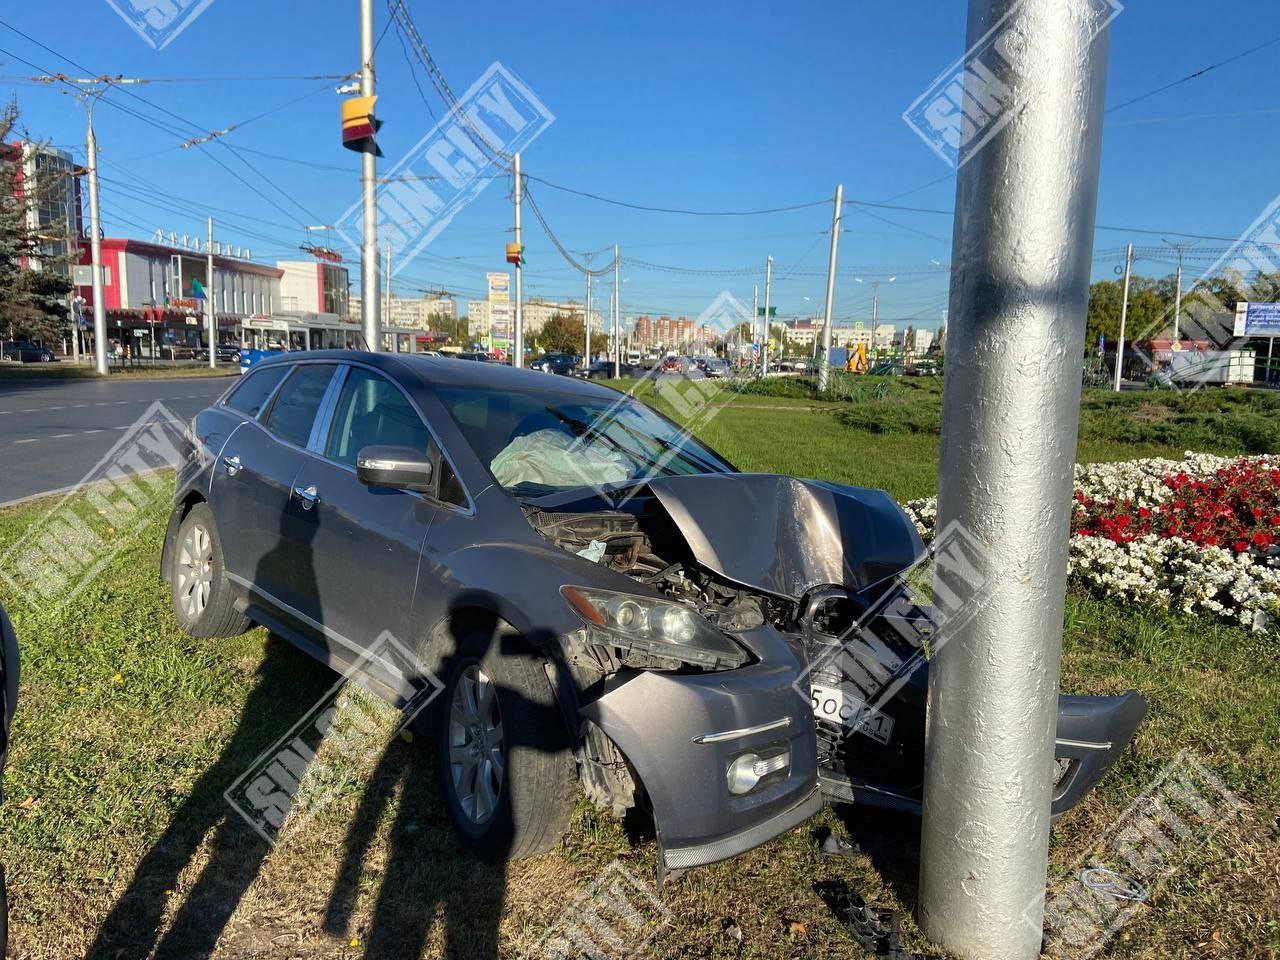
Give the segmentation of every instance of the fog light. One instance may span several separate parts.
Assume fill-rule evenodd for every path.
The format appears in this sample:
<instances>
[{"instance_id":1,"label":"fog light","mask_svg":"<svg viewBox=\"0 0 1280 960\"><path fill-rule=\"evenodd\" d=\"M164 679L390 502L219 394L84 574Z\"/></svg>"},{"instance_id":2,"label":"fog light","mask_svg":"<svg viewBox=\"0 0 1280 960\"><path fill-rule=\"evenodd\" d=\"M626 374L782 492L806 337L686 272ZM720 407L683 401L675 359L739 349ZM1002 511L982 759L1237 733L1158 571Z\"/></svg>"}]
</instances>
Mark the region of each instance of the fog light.
<instances>
[{"instance_id":1,"label":"fog light","mask_svg":"<svg viewBox=\"0 0 1280 960\"><path fill-rule=\"evenodd\" d=\"M788 768L790 760L789 750L784 750L769 757L763 757L755 753L747 753L739 756L729 765L726 775L727 788L731 794L740 795L750 792L768 775Z\"/></svg>"}]
</instances>

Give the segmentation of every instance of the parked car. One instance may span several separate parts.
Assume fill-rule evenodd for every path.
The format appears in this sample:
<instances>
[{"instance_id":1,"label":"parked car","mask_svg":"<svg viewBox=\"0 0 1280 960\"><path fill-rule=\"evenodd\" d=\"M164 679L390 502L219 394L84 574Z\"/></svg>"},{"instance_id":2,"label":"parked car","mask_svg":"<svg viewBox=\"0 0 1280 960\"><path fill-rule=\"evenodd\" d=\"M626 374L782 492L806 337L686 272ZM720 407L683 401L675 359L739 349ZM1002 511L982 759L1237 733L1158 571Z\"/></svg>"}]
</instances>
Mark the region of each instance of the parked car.
<instances>
[{"instance_id":1,"label":"parked car","mask_svg":"<svg viewBox=\"0 0 1280 960\"><path fill-rule=\"evenodd\" d=\"M57 359L52 350L27 341L5 341L0 347L0 357L7 361L24 362L53 362Z\"/></svg>"},{"instance_id":2,"label":"parked car","mask_svg":"<svg viewBox=\"0 0 1280 960\"><path fill-rule=\"evenodd\" d=\"M10 744L9 737L17 702L19 680L20 660L17 636L2 606L0 606L0 801L3 801L3 774ZM8 956L7 946L8 918L7 888L4 867L0 863L0 956Z\"/></svg>"},{"instance_id":3,"label":"parked car","mask_svg":"<svg viewBox=\"0 0 1280 960\"><path fill-rule=\"evenodd\" d=\"M192 423L190 450L179 472L161 558L178 623L194 637L232 636L259 622L335 668L352 669L386 630L412 648L442 689L419 718L435 740L445 806L459 834L481 856L497 860L547 851L566 830L577 789L618 816L642 802L656 822L662 866L675 871L736 856L805 821L828 799L919 810L928 662L906 638L924 636L925 611L876 613L901 590L899 575L923 558L924 548L907 514L882 491L738 471L727 460L633 398L594 384L501 366L348 351L321 351L264 360ZM1053 812L1072 806L1125 747L1146 710L1140 696L1066 698L1061 707ZM893 698L851 725L844 706L872 702L865 680L893 673ZM416 687L386 688L389 698L404 701ZM826 655L852 633L845 660Z\"/></svg>"},{"instance_id":4,"label":"parked car","mask_svg":"<svg viewBox=\"0 0 1280 960\"><path fill-rule=\"evenodd\" d=\"M579 359L576 355L567 353L548 353L531 361L529 365L531 369L561 375L571 375L578 366Z\"/></svg>"},{"instance_id":5,"label":"parked car","mask_svg":"<svg viewBox=\"0 0 1280 960\"><path fill-rule=\"evenodd\" d=\"M486 353L482 352L462 352L452 355L457 359L480 362L491 363L496 363L496 361Z\"/></svg>"}]
</instances>

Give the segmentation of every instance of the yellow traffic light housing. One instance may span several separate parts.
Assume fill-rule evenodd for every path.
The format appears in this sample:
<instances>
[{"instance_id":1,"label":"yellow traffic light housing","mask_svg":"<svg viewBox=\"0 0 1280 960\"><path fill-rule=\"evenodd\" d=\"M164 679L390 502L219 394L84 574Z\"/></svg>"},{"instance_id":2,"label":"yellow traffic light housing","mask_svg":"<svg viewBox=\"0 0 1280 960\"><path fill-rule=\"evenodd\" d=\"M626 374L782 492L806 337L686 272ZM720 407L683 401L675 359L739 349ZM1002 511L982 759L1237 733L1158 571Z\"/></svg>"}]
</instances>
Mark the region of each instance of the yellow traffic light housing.
<instances>
[{"instance_id":1,"label":"yellow traffic light housing","mask_svg":"<svg viewBox=\"0 0 1280 960\"><path fill-rule=\"evenodd\" d=\"M519 264L523 262L523 249L521 244L512 242L506 244L506 262L514 264Z\"/></svg>"},{"instance_id":2,"label":"yellow traffic light housing","mask_svg":"<svg viewBox=\"0 0 1280 960\"><path fill-rule=\"evenodd\" d=\"M354 151L363 152L371 148L378 157L383 155L376 142L376 134L381 125L381 121L377 120L373 114L377 96L347 98L341 103L342 137L343 146Z\"/></svg>"}]
</instances>

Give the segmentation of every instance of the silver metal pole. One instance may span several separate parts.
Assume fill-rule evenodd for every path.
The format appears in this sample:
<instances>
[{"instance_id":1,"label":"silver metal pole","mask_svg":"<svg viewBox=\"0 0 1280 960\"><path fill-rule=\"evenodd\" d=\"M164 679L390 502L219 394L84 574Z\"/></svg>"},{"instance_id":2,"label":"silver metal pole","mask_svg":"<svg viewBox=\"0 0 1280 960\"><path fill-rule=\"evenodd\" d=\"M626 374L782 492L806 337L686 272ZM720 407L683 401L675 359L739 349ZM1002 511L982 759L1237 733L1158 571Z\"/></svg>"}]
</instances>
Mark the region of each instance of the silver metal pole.
<instances>
[{"instance_id":1,"label":"silver metal pole","mask_svg":"<svg viewBox=\"0 0 1280 960\"><path fill-rule=\"evenodd\" d=\"M992 55L986 64L1018 110L1015 117L976 150L961 152L952 248L959 260L952 275L938 491L938 531L963 530L966 538L934 546L963 553L972 566L940 565L934 582L934 602L960 612L938 624L929 671L919 905L920 929L945 949L969 960L1034 960L1041 946L1072 490L1081 387L1080 364L1086 317L1099 168L1107 41L1088 5L1049 0L969 0L968 50L996 26L1010 37L1003 60ZM965 87L978 81L978 72L968 72Z\"/></svg>"},{"instance_id":2,"label":"silver metal pole","mask_svg":"<svg viewBox=\"0 0 1280 960\"><path fill-rule=\"evenodd\" d=\"M1173 337L1174 341L1180 341L1180 321L1182 290L1182 250L1178 248L1178 262L1176 276L1175 307L1174 318L1174 328Z\"/></svg>"},{"instance_id":3,"label":"silver metal pole","mask_svg":"<svg viewBox=\"0 0 1280 960\"><path fill-rule=\"evenodd\" d=\"M841 228L843 184L837 186L835 194L827 282L825 296L823 329L817 375L817 388L819 392L827 390L829 380L829 357L832 341L833 305L837 264L838 241Z\"/></svg>"},{"instance_id":4,"label":"silver metal pole","mask_svg":"<svg viewBox=\"0 0 1280 960\"><path fill-rule=\"evenodd\" d=\"M514 197L514 239L520 254L515 264L514 275L514 294L515 302L513 344L513 365L518 368L523 367L524 355L524 337L522 279L522 234L521 223L522 189L521 156L517 151L513 159Z\"/></svg>"},{"instance_id":5,"label":"silver metal pole","mask_svg":"<svg viewBox=\"0 0 1280 960\"><path fill-rule=\"evenodd\" d=\"M377 157L375 144L371 142L365 146L362 158L363 233L361 257L361 319L364 338L370 351L377 352L382 349L381 336L382 319L379 274L377 191ZM373 0L360 0L361 69L360 86L361 97L375 96Z\"/></svg>"},{"instance_id":6,"label":"silver metal pole","mask_svg":"<svg viewBox=\"0 0 1280 960\"><path fill-rule=\"evenodd\" d=\"M766 263L766 273L763 330L761 354L762 358L761 374L766 377L768 373L769 343L771 335L770 316L771 288L772 256L768 256Z\"/></svg>"},{"instance_id":7,"label":"silver metal pole","mask_svg":"<svg viewBox=\"0 0 1280 960\"><path fill-rule=\"evenodd\" d=\"M100 375L108 374L107 336L100 231L96 136L93 127L92 110L93 104L91 100L87 102L88 118L86 149L90 215L90 239L94 328L94 351L96 372Z\"/></svg>"},{"instance_id":8,"label":"silver metal pole","mask_svg":"<svg viewBox=\"0 0 1280 960\"><path fill-rule=\"evenodd\" d=\"M391 284L391 246L389 238L384 245L383 271L384 279L384 294L382 308L387 321L386 326L391 326L392 301ZM393 352L399 352L399 339L397 334L393 332L391 347Z\"/></svg>"},{"instance_id":9,"label":"silver metal pole","mask_svg":"<svg viewBox=\"0 0 1280 960\"><path fill-rule=\"evenodd\" d=\"M592 274L588 272L586 278L586 285L584 319L585 339L584 352L587 365L589 366L591 362L590 340L592 281ZM588 270L590 270L590 258L588 258Z\"/></svg>"},{"instance_id":10,"label":"silver metal pole","mask_svg":"<svg viewBox=\"0 0 1280 960\"><path fill-rule=\"evenodd\" d=\"M209 364L210 369L216 368L217 329L216 316L216 308L214 300L214 286L213 231L213 219L208 217L207 249L206 321L208 330Z\"/></svg>"},{"instance_id":11,"label":"silver metal pole","mask_svg":"<svg viewBox=\"0 0 1280 960\"><path fill-rule=\"evenodd\" d=\"M1264 379L1264 383L1270 383L1272 379L1271 368L1274 343L1275 337L1268 337L1268 344L1267 365Z\"/></svg>"},{"instance_id":12,"label":"silver metal pole","mask_svg":"<svg viewBox=\"0 0 1280 960\"><path fill-rule=\"evenodd\" d=\"M757 330L759 307L758 301L759 291L758 285L753 285L753 303L750 332L751 339L753 343L758 343Z\"/></svg>"},{"instance_id":13,"label":"silver metal pole","mask_svg":"<svg viewBox=\"0 0 1280 960\"><path fill-rule=\"evenodd\" d=\"M615 243L614 254L614 302L613 306L614 362L614 378L620 377L621 333L621 309L618 247Z\"/></svg>"},{"instance_id":14,"label":"silver metal pole","mask_svg":"<svg viewBox=\"0 0 1280 960\"><path fill-rule=\"evenodd\" d=\"M1130 242L1127 247L1124 276L1122 307L1117 353L1114 383L1114 392L1119 392L1121 388L1121 382L1124 346L1129 299L1132 261L1133 257L1133 246Z\"/></svg>"}]
</instances>

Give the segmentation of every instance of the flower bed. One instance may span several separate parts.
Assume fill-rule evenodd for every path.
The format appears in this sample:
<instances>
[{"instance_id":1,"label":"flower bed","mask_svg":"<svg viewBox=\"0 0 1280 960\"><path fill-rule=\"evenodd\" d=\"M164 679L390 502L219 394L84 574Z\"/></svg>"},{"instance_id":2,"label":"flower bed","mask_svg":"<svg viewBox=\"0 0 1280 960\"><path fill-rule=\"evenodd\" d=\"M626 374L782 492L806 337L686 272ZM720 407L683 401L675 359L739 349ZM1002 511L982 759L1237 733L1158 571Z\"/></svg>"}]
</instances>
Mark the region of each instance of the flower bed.
<instances>
[{"instance_id":1,"label":"flower bed","mask_svg":"<svg viewBox=\"0 0 1280 960\"><path fill-rule=\"evenodd\" d=\"M1231 458L1189 453L1181 460L1149 459L1076 466L1069 572L1072 582L1097 594L1193 614L1211 615L1262 630L1280 611L1280 457ZM937 503L931 498L909 502L905 508L927 542L932 537Z\"/></svg>"}]
</instances>

